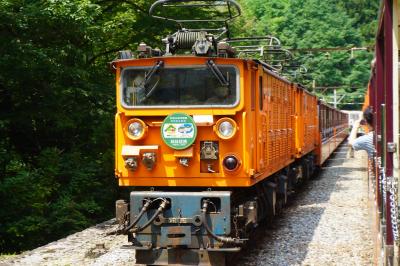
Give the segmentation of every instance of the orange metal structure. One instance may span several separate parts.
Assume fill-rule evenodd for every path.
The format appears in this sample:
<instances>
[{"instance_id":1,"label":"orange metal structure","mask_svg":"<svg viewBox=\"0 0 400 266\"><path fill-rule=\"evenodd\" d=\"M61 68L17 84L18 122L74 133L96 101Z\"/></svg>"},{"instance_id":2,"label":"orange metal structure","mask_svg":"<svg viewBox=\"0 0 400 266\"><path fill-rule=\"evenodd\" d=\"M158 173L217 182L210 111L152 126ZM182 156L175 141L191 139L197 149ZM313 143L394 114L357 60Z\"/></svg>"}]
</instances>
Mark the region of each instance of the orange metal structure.
<instances>
[{"instance_id":1,"label":"orange metal structure","mask_svg":"<svg viewBox=\"0 0 400 266\"><path fill-rule=\"evenodd\" d=\"M239 100L235 106L227 108L192 107L128 108L121 104L121 74L123 69L134 67L151 67L159 60L163 60L165 67L205 66L207 58L195 57L164 57L160 58L120 60L115 62L117 80L117 113L115 119L116 142L115 140L116 175L121 186L146 186L161 187L165 186L218 187L249 187L284 168L296 160L312 152L322 155L318 162L323 162L345 137L344 128L346 123L343 113L340 119L336 118L339 112L322 103L319 116L327 115L324 134L330 138L320 137L318 121L318 99L300 86L278 76L264 66L252 60L218 58L214 61L219 65L233 66L238 70ZM160 133L160 127L166 116L178 111L193 116L204 115L210 118L207 122L197 122L198 134L194 145L183 151L177 151L167 146L162 140ZM200 143L205 140L219 142L219 159L211 165L217 171L213 173L204 171L200 157ZM230 118L236 122L237 132L232 139L221 139L215 131L215 125L220 118ZM141 119L145 124L145 137L139 140L130 139L127 130L127 124L132 118ZM222 158L230 154L236 155L241 165L234 171L227 171L222 164ZM148 151L155 152L157 158L154 169L149 170L140 163L141 156ZM139 163L136 171L127 170L124 162L125 158L137 156ZM190 166L186 167L177 163L180 157L190 158ZM320 139L329 142L329 148L323 143L319 143ZM321 146L322 152L316 148Z\"/></svg>"}]
</instances>

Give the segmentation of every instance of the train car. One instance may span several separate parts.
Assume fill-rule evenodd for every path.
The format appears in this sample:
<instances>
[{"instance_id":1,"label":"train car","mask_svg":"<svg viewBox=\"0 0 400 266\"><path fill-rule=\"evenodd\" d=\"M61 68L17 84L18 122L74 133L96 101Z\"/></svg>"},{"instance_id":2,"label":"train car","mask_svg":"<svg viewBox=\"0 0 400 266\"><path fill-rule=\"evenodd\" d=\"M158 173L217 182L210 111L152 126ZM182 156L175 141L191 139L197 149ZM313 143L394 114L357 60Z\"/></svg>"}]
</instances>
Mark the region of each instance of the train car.
<instances>
[{"instance_id":1,"label":"train car","mask_svg":"<svg viewBox=\"0 0 400 266\"><path fill-rule=\"evenodd\" d=\"M400 43L399 30L400 23L399 21L400 11L398 1L382 0L380 8L376 38L375 51L375 57L371 64L372 68L367 97L367 106L373 107L374 117L374 142L376 153L374 157L370 159L369 168L370 178L375 196L375 209L377 218L375 222L375 241L377 254L375 263L379 265L400 265L399 227L398 194L399 164L399 136L400 132L399 127L399 47Z\"/></svg>"},{"instance_id":2,"label":"train car","mask_svg":"<svg viewBox=\"0 0 400 266\"><path fill-rule=\"evenodd\" d=\"M165 39L166 49L161 52L141 43L135 56L126 51L120 53L120 58L111 63L116 73L117 112L115 118L115 173L120 186L133 188L128 202L120 199L116 204L117 219L121 227L119 232L127 234L131 244L125 247L136 249L136 262L142 264L204 264L223 265L226 253L239 251L248 238L251 231L260 223L273 217L287 201L288 195L300 184L311 177L316 167L326 160L320 158L323 149L327 157L342 140L342 128L347 125L344 113L318 102L317 97L298 84L293 83L277 74L271 65L260 59L240 58L235 48L229 42L233 38L221 39L203 30L192 30L182 29ZM152 5L151 11L160 6L179 6L191 1L175 1L161 0ZM227 7L230 13L235 8L240 15L240 7L235 1L228 0L214 3ZM320 129L326 132L327 141L333 145L325 152ZM321 128L319 116L322 108L328 114ZM189 49L189 54L178 51ZM229 15L228 20L236 16Z\"/></svg>"},{"instance_id":3,"label":"train car","mask_svg":"<svg viewBox=\"0 0 400 266\"><path fill-rule=\"evenodd\" d=\"M317 163L319 165L323 164L329 157L332 153L344 140L348 134L348 122L349 116L346 112L340 111L336 109L321 101L319 104L319 122L320 142L319 140Z\"/></svg>"}]
</instances>

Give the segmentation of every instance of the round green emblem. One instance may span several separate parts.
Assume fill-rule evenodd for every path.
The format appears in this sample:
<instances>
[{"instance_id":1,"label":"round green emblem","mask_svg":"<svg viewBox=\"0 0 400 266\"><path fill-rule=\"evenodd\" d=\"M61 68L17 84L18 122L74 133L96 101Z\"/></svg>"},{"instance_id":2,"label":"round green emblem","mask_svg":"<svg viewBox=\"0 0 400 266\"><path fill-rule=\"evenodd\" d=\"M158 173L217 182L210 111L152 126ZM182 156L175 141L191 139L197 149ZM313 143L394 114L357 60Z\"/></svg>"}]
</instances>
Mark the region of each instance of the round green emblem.
<instances>
[{"instance_id":1,"label":"round green emblem","mask_svg":"<svg viewBox=\"0 0 400 266\"><path fill-rule=\"evenodd\" d=\"M162 124L161 129L161 133L163 141L170 147L177 150L182 150L187 148L193 144L196 138L197 134L197 128L195 123L191 116L187 115L183 113L173 113L165 118Z\"/></svg>"}]
</instances>

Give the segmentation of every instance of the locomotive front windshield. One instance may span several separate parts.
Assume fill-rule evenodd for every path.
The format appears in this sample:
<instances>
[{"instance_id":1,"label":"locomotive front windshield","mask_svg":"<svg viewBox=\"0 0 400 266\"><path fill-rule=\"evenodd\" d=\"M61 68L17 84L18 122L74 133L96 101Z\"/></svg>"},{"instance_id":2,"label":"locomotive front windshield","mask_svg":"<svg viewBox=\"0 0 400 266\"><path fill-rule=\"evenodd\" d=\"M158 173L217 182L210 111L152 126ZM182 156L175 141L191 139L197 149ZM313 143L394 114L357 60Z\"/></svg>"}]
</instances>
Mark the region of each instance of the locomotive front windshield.
<instances>
[{"instance_id":1,"label":"locomotive front windshield","mask_svg":"<svg viewBox=\"0 0 400 266\"><path fill-rule=\"evenodd\" d=\"M122 102L125 107L172 107L176 106L199 107L211 106L224 107L235 106L239 100L239 77L237 69L233 66L219 66L212 69L206 66L194 66L196 67L174 68L160 68L156 70L154 68L133 68L125 69L122 74L121 84L122 90Z\"/></svg>"}]
</instances>

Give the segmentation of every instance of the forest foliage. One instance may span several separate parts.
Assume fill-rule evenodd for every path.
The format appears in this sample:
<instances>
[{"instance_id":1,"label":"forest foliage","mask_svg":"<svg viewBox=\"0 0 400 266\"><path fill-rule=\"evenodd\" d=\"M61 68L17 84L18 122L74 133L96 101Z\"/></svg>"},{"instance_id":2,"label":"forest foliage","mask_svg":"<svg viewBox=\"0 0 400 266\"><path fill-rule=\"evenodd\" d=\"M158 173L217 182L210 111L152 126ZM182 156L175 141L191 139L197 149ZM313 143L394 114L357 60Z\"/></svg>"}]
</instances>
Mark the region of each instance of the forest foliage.
<instances>
[{"instance_id":1,"label":"forest foliage","mask_svg":"<svg viewBox=\"0 0 400 266\"><path fill-rule=\"evenodd\" d=\"M350 50L338 51L309 51L293 52L298 61L306 67L308 73L304 75L298 75L295 80L311 88L314 79L316 87L339 86L338 95L346 94L345 102L350 103L363 102L363 96L370 73L370 63L373 57L371 50L373 49L376 23L376 19L378 15L379 1L358 0L348 1L338 1L328 0L324 1L314 0L301 1L291 0L249 0L242 3L246 15L242 19L242 28L249 29L253 35L264 35L268 33L278 37L286 48L296 50L341 47L341 48L362 47L368 48L370 51L355 51L352 59ZM361 105L338 105L345 109L358 109ZM325 100L331 102L333 99L325 94ZM333 91L328 91L331 97ZM321 91L314 91L318 94Z\"/></svg>"},{"instance_id":2,"label":"forest foliage","mask_svg":"<svg viewBox=\"0 0 400 266\"><path fill-rule=\"evenodd\" d=\"M174 25L161 23L149 17L147 11L152 2L144 0L0 0L0 128L0 252L17 252L41 245L110 218L113 214L114 202L119 193L113 173L114 149L113 129L115 106L115 82L113 74L107 70L107 63L113 59L117 51L128 49L135 50L140 40L160 48L161 38L174 31ZM338 1L298 0L240 0L245 14L231 27L235 36L272 34L280 38L285 48L301 48L368 46L373 45L379 1L361 0ZM328 59L325 53L299 54L299 59L309 70L309 75L296 78L307 85L314 79L320 84L329 85L345 84L365 87L368 80L371 53L359 53L351 62L349 53L331 53Z\"/></svg>"}]
</instances>

